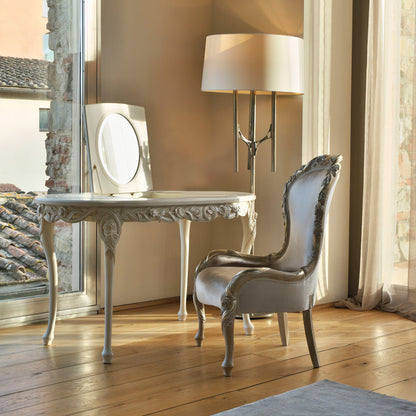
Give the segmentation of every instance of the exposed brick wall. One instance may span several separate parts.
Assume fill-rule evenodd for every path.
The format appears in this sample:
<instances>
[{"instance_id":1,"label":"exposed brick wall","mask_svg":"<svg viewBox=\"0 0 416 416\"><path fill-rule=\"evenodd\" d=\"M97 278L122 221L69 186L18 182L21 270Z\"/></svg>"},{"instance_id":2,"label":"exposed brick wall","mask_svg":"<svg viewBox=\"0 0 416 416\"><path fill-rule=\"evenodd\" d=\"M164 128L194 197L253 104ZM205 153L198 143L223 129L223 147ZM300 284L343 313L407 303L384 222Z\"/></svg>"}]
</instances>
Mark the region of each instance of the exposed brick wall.
<instances>
[{"instance_id":1,"label":"exposed brick wall","mask_svg":"<svg viewBox=\"0 0 416 416\"><path fill-rule=\"evenodd\" d=\"M47 153L46 168L46 174L49 178L45 181L49 193L70 192L73 185L71 172L72 144L72 85L73 57L74 45L72 45L72 13L70 1L54 0L48 0L49 11L47 28L50 32L49 41L49 48L54 51L54 61L49 67L49 83L51 90L50 96L51 102L48 125L49 131L45 144Z\"/></svg>"},{"instance_id":2,"label":"exposed brick wall","mask_svg":"<svg viewBox=\"0 0 416 416\"><path fill-rule=\"evenodd\" d=\"M46 154L46 174L48 178L45 183L49 193L67 193L77 188L78 184L73 183L73 149L76 144L76 137L73 133L72 107L73 93L73 60L78 58L74 53L78 50L78 45L72 45L73 39L77 37L73 36L73 20L74 12L72 8L76 2L69 0L48 0L49 11L48 12L49 48L54 51L54 62L49 66L48 81L51 91L50 96L51 102L48 123L49 132L45 140ZM59 270L59 292L70 292L74 290L72 286L73 234L73 228L71 224L60 222L55 224L55 247Z\"/></svg>"}]
</instances>

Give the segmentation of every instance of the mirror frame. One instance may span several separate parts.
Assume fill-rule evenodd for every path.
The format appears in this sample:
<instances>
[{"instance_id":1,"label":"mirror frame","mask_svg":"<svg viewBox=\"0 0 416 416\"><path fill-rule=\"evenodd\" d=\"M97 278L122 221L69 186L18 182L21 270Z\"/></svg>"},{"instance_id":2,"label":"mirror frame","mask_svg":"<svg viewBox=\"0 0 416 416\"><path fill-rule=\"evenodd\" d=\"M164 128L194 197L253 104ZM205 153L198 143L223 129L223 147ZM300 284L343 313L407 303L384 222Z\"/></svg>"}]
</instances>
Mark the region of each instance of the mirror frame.
<instances>
[{"instance_id":1,"label":"mirror frame","mask_svg":"<svg viewBox=\"0 0 416 416\"><path fill-rule=\"evenodd\" d=\"M90 104L85 106L86 119L88 136L88 143L87 150L90 156L92 171L93 192L101 194L122 194L148 191L153 189L148 141L147 128L144 108L125 104L111 103L101 103L99 104ZM112 114L119 114L125 118L133 128L138 139L139 149L139 166L132 180L126 184L120 184L115 181L108 175L106 170L101 161L98 148L99 134L102 125L107 117Z\"/></svg>"}]
</instances>

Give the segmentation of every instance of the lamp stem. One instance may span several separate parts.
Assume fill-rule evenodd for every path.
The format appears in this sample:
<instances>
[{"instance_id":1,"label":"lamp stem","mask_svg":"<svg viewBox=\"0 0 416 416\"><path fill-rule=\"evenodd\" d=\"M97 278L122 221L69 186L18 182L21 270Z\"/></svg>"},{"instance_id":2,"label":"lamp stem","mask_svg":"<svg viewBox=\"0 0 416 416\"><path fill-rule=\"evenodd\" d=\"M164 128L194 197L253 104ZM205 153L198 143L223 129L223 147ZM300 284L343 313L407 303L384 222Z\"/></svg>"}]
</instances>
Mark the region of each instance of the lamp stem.
<instances>
[{"instance_id":1,"label":"lamp stem","mask_svg":"<svg viewBox=\"0 0 416 416\"><path fill-rule=\"evenodd\" d=\"M256 95L255 91L250 91L250 97L249 130L249 154L248 167L250 171L250 193L255 193L255 159L257 148L256 137L255 139L256 131Z\"/></svg>"},{"instance_id":2,"label":"lamp stem","mask_svg":"<svg viewBox=\"0 0 416 416\"><path fill-rule=\"evenodd\" d=\"M271 154L271 168L272 172L276 172L276 131L277 133L276 126L276 92L272 91L271 102Z\"/></svg>"},{"instance_id":3,"label":"lamp stem","mask_svg":"<svg viewBox=\"0 0 416 416\"><path fill-rule=\"evenodd\" d=\"M233 92L233 125L234 147L234 172L238 172L238 167L239 163L238 156L238 140L239 134L238 113L238 93L235 89Z\"/></svg>"},{"instance_id":4,"label":"lamp stem","mask_svg":"<svg viewBox=\"0 0 416 416\"><path fill-rule=\"evenodd\" d=\"M255 194L255 154L250 151L251 162L250 177L250 193Z\"/></svg>"}]
</instances>

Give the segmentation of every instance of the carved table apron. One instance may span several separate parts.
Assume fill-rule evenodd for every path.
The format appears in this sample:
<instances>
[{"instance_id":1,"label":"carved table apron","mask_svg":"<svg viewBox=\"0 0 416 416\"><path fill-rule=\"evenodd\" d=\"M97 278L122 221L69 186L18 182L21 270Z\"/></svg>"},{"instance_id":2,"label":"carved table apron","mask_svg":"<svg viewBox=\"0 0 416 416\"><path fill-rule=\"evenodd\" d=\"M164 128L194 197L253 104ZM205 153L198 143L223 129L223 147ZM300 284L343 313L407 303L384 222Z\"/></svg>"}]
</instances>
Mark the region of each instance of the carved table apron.
<instances>
[{"instance_id":1,"label":"carved table apron","mask_svg":"<svg viewBox=\"0 0 416 416\"><path fill-rule=\"evenodd\" d=\"M186 303L188 270L190 221L205 222L219 217L230 219L241 217L243 228L243 238L241 251L248 253L254 242L256 231L256 214L254 210L255 195L237 192L161 191L149 191L130 195L103 195L90 193L72 194L51 194L36 198L41 222L40 237L45 250L49 273L49 309L48 326L43 338L45 346L53 343L57 308L58 271L53 240L54 222L60 220L71 223L83 221L96 221L105 250L105 323L104 346L102 354L104 363L111 363L112 359L111 339L112 329L112 314L113 302L112 297L114 264L116 248L124 222L143 222L154 221L179 223L181 244L181 279L179 320L186 320ZM244 323L246 333L251 333L253 328L247 316L245 316Z\"/></svg>"}]
</instances>

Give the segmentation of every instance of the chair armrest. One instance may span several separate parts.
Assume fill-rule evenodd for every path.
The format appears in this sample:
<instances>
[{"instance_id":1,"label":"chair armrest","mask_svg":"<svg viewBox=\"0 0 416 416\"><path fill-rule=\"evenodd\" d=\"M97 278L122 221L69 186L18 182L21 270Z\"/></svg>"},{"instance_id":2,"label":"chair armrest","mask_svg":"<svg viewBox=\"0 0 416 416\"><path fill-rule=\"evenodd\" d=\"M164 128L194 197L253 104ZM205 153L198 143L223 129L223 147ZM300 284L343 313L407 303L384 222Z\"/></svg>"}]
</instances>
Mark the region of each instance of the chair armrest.
<instances>
[{"instance_id":1,"label":"chair armrest","mask_svg":"<svg viewBox=\"0 0 416 416\"><path fill-rule=\"evenodd\" d=\"M257 267L261 268L266 267L270 267L270 255L266 256L258 256L244 253L232 250L224 250L215 250L208 253L207 257L200 262L196 269L196 274L208 267L219 267L223 266L232 267Z\"/></svg>"},{"instance_id":2,"label":"chair armrest","mask_svg":"<svg viewBox=\"0 0 416 416\"><path fill-rule=\"evenodd\" d=\"M295 282L303 280L308 276L302 268L293 272L277 270L268 268L269 269L255 269L245 270L237 273L229 283L225 291L225 295L234 297L239 293L244 285L254 280L267 280L285 282Z\"/></svg>"}]
</instances>

